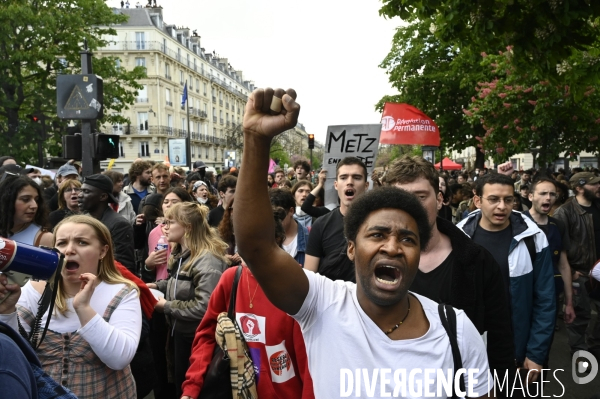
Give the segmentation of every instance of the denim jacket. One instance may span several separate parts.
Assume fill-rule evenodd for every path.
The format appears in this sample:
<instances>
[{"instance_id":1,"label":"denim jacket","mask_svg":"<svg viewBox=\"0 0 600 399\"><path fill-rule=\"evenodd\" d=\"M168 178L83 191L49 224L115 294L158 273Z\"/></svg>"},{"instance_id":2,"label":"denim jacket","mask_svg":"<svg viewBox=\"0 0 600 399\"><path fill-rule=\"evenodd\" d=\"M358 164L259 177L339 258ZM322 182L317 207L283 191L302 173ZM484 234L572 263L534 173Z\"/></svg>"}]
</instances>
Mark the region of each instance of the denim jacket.
<instances>
[{"instance_id":1,"label":"denim jacket","mask_svg":"<svg viewBox=\"0 0 600 399\"><path fill-rule=\"evenodd\" d=\"M297 247L297 253L294 259L304 268L305 256L306 248L308 240L308 235L309 233L307 228L300 223L296 223L298 224Z\"/></svg>"}]
</instances>

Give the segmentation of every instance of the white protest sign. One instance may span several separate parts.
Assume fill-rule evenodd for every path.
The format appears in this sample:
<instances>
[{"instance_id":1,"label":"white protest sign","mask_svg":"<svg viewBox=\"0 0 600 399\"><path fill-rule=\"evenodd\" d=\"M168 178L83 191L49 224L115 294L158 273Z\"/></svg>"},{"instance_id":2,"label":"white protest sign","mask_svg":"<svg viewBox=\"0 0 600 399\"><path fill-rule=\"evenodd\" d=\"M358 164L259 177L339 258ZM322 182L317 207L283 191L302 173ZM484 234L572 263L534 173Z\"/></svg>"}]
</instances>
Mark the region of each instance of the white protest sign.
<instances>
[{"instance_id":1,"label":"white protest sign","mask_svg":"<svg viewBox=\"0 0 600 399\"><path fill-rule=\"evenodd\" d=\"M35 166L27 164L25 168L25 169L34 168L40 170L42 176L43 175L47 175L54 179L55 173L53 171Z\"/></svg>"},{"instance_id":2,"label":"white protest sign","mask_svg":"<svg viewBox=\"0 0 600 399\"><path fill-rule=\"evenodd\" d=\"M345 125L329 126L327 132L323 163L323 167L327 172L327 179L325 185L325 206L331 209L339 204L337 192L334 187L334 183L336 176L336 165L343 159L347 157L357 157L364 163L367 168L369 182L375 165L381 131L381 124L369 124L367 125ZM369 185L370 189L373 185L372 182Z\"/></svg>"}]
</instances>

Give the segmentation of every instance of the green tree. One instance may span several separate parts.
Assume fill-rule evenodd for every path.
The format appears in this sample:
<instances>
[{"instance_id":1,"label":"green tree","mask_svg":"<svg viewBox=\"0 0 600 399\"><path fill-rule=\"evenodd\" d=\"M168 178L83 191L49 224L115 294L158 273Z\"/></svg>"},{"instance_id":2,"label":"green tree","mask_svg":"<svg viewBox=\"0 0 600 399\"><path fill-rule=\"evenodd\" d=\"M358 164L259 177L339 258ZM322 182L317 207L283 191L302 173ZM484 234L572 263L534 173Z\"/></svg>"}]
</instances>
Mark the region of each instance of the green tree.
<instances>
[{"instance_id":1,"label":"green tree","mask_svg":"<svg viewBox=\"0 0 600 399\"><path fill-rule=\"evenodd\" d=\"M507 50L499 55L488 55L484 53L482 65L489 69L495 77L492 81L479 82L476 87L478 94L473 97L468 109L463 110L469 122L483 125L485 133L477 137L478 145L497 161L503 161L511 154L532 152L537 154L541 167L557 159L560 153L576 154L582 151L598 152L598 124L600 124L600 94L598 85L588 86L583 93L574 93L569 85L544 80L545 76L535 71L523 74L513 66L513 48L509 46ZM579 75L590 68L582 54L576 55L565 63L561 75L565 81L577 81Z\"/></svg>"},{"instance_id":2,"label":"green tree","mask_svg":"<svg viewBox=\"0 0 600 399\"><path fill-rule=\"evenodd\" d=\"M389 18L398 16L407 21L419 20L431 27L438 39L445 43L452 43L464 50L469 49L474 53L500 49L510 45L514 45L515 67L519 69L544 71L545 74L555 74L555 67L570 57L574 51L587 50L594 51L594 44L598 35L598 22L600 15L600 2L588 0L390 0L382 0L383 5L379 13Z\"/></svg>"},{"instance_id":3,"label":"green tree","mask_svg":"<svg viewBox=\"0 0 600 399\"><path fill-rule=\"evenodd\" d=\"M281 141L282 136L278 136L272 140L270 150L270 158L276 161L281 168L283 168L283 165L286 164L290 165L291 163L290 158L288 153L285 149Z\"/></svg>"},{"instance_id":4,"label":"green tree","mask_svg":"<svg viewBox=\"0 0 600 399\"><path fill-rule=\"evenodd\" d=\"M108 44L106 37L117 33L109 26L125 22L127 16L113 12L102 0L4 0L0 8L0 61L0 147L3 153L10 153L22 163L34 163L37 158L37 142L42 139L44 150L55 156L60 152L60 141L67 123L56 118L56 75L61 74L80 73L80 51L85 39L91 51ZM94 73L104 78L104 119L99 121L99 125L105 122L127 122L119 113L134 101L137 91L143 87L136 82L145 76L145 69L138 67L131 71L116 67L115 57L93 59ZM29 114L43 114L41 125L32 123L25 117Z\"/></svg>"},{"instance_id":5,"label":"green tree","mask_svg":"<svg viewBox=\"0 0 600 399\"><path fill-rule=\"evenodd\" d=\"M462 109L468 105L470 97L476 94L475 85L489 74L486 69L480 66L480 57L468 51L464 51L457 46L443 44L432 32L428 23L416 21L406 26L398 28L393 39L392 49L379 66L387 70L390 82L401 94L383 97L375 107L382 111L385 102L408 103L418 108L434 120L440 129L441 145L445 152L451 149L460 150L477 144L474 137L482 134L483 130L479 124L468 124L463 118ZM483 167L483 154L479 154L479 162Z\"/></svg>"}]
</instances>

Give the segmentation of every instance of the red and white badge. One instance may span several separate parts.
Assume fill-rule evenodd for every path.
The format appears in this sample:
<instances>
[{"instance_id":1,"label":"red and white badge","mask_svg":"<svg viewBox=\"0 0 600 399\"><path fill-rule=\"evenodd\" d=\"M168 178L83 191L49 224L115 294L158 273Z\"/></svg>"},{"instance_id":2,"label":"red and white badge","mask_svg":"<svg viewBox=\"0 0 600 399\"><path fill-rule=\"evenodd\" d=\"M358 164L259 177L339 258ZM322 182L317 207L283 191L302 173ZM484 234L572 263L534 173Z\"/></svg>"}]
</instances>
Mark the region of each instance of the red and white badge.
<instances>
[{"instance_id":1,"label":"red and white badge","mask_svg":"<svg viewBox=\"0 0 600 399\"><path fill-rule=\"evenodd\" d=\"M287 381L295 376L294 369L291 358L286 348L284 339L280 344L273 346L265 346L271 373L272 381L278 383L282 383Z\"/></svg>"}]
</instances>

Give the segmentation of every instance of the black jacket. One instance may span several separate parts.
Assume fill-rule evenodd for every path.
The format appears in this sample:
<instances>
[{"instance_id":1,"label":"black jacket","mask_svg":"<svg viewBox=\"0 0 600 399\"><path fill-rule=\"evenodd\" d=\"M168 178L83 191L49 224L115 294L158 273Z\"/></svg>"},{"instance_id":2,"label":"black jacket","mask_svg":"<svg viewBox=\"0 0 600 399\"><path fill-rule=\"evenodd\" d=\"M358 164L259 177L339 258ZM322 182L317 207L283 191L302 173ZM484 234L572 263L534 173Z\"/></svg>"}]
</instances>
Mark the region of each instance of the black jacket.
<instances>
[{"instance_id":1,"label":"black jacket","mask_svg":"<svg viewBox=\"0 0 600 399\"><path fill-rule=\"evenodd\" d=\"M115 259L125 266L129 270L136 275L134 248L134 238L133 229L128 220L118 214L111 208L108 205L103 214L101 221L108 229L112 238L114 255Z\"/></svg>"},{"instance_id":2,"label":"black jacket","mask_svg":"<svg viewBox=\"0 0 600 399\"><path fill-rule=\"evenodd\" d=\"M566 225L570 240L570 246L567 250L567 257L570 265L573 271L578 271L587 275L599 258L596 252L594 228L593 218L592 214L584 210L574 197L572 198L556 210L553 217L561 221ZM600 203L595 200L592 206L600 208Z\"/></svg>"},{"instance_id":3,"label":"black jacket","mask_svg":"<svg viewBox=\"0 0 600 399\"><path fill-rule=\"evenodd\" d=\"M464 233L451 222L438 217L437 222L438 231L449 237L454 254L454 260L451 285L451 297L449 304L458 309L463 309L481 335L487 331L487 350L490 370L496 370L499 376L504 376L504 370L516 371L514 342L511 324L510 312L508 308L503 280L499 266L491 254L483 247L475 243Z\"/></svg>"}]
</instances>

